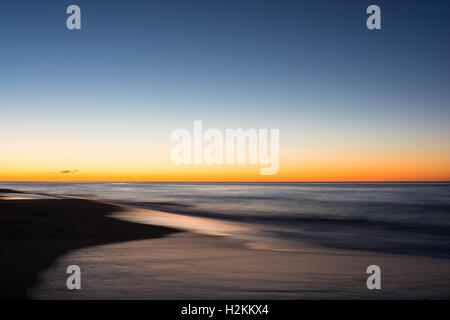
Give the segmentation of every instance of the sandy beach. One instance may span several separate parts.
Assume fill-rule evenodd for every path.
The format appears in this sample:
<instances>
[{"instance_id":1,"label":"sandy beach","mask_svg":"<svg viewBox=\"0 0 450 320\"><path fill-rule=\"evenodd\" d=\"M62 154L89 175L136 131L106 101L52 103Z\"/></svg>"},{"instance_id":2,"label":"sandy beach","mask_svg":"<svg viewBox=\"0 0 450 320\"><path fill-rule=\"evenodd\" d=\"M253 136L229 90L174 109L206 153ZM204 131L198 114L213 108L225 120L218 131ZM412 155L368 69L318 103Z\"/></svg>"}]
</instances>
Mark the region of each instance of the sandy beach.
<instances>
[{"instance_id":1,"label":"sandy beach","mask_svg":"<svg viewBox=\"0 0 450 320\"><path fill-rule=\"evenodd\" d=\"M167 214L171 220L161 219L166 213L146 210L145 214L158 217L152 225L131 222L140 211L126 211L126 207L79 199L23 199L9 190L2 190L3 198L0 202L0 254L2 258L0 281L2 299L281 299L394 299L449 298L450 262L446 259L387 254L353 250L340 250L304 244L301 250L294 251L259 248L248 242L227 237L204 234L201 229L190 229L188 220L181 220L179 216ZM82 290L66 290L66 267L73 264L79 265L83 273ZM366 286L366 267L373 264L379 265L383 271L382 290L368 290ZM131 217L130 222L119 218L127 215ZM197 226L203 221L195 220Z\"/></svg>"},{"instance_id":2,"label":"sandy beach","mask_svg":"<svg viewBox=\"0 0 450 320\"><path fill-rule=\"evenodd\" d=\"M306 248L304 252L285 252L269 250L257 250L246 247L242 242L220 237L208 236L185 232L157 239L134 241L94 247L74 251L57 259L51 267L41 274L38 282L29 292L32 299L65 299L69 300L88 299L178 299L183 300L234 299L303 299L444 299L450 296L449 284L450 274L449 262L441 259L425 259L418 257L400 257L391 255ZM82 290L70 291L65 288L65 267L76 263L84 270ZM366 267L375 263L383 269L382 290L368 290L366 286ZM427 287L433 287L431 292Z\"/></svg>"},{"instance_id":3,"label":"sandy beach","mask_svg":"<svg viewBox=\"0 0 450 320\"><path fill-rule=\"evenodd\" d=\"M106 217L110 214L121 210L119 207L87 200L73 199L4 200L0 196L0 254L1 258L0 271L0 299L21 299L28 298L26 291L36 283L38 274L50 266L56 258L72 250L111 243L162 237L178 231L172 228L159 227L132 223ZM18 192L10 190L0 190L4 194L18 194Z\"/></svg>"}]
</instances>

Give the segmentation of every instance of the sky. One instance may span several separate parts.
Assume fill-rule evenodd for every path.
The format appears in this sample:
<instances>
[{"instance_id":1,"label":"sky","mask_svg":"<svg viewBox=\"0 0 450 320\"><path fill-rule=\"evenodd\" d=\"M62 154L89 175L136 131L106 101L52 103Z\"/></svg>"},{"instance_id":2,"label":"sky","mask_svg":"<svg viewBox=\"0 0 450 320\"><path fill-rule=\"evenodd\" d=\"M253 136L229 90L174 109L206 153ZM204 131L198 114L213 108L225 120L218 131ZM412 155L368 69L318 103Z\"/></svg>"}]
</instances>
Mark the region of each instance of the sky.
<instances>
[{"instance_id":1,"label":"sky","mask_svg":"<svg viewBox=\"0 0 450 320\"><path fill-rule=\"evenodd\" d=\"M385 1L381 0L315 1L110 1L39 1L5 0L0 6L0 180L43 181L407 181L450 180L450 1ZM171 160L171 133L178 128L193 130L194 120L201 120L206 128L230 129L237 128L278 128L280 133L280 166L277 175L261 176L258 165L175 165ZM66 7L76 3L81 9L81 30L67 30L66 25ZM366 8L375 3L381 8L381 30L368 30Z\"/></svg>"}]
</instances>

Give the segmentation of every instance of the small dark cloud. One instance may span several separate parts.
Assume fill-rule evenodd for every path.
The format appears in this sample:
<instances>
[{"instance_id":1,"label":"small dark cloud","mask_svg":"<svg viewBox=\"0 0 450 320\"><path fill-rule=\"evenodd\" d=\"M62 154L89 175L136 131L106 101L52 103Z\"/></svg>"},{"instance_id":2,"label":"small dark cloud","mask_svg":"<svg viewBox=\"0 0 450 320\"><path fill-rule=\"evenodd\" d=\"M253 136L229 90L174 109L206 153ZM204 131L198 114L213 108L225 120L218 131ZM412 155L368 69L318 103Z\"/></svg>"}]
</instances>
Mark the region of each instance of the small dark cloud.
<instances>
[{"instance_id":1,"label":"small dark cloud","mask_svg":"<svg viewBox=\"0 0 450 320\"><path fill-rule=\"evenodd\" d=\"M62 170L64 171L60 171L59 173L64 174L74 174L79 172L79 170Z\"/></svg>"}]
</instances>

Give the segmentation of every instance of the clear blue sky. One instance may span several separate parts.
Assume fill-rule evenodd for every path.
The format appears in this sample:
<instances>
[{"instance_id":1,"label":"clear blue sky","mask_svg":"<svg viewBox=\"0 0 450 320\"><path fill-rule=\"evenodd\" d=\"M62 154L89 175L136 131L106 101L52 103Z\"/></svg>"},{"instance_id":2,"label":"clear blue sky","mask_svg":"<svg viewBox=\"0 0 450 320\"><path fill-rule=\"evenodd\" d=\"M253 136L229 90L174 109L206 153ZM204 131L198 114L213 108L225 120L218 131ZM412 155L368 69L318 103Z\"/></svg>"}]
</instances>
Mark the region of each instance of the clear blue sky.
<instances>
[{"instance_id":1,"label":"clear blue sky","mask_svg":"<svg viewBox=\"0 0 450 320\"><path fill-rule=\"evenodd\" d=\"M106 132L112 137L132 132L130 139L149 134L146 128L154 128L152 135L165 140L176 127L191 125L193 120L204 120L208 126L225 127L257 127L280 128L283 140L294 148L296 139L308 138L307 130L331 135L342 134L342 139L358 136L402 136L401 141L418 139L450 141L450 1L325 1L321 0L309 1L82 1L1 1L0 10L0 134L9 138L22 134L41 134L43 139L66 132L82 132L88 136ZM82 13L82 31L70 31L65 28L66 8L71 4L80 5ZM365 28L366 9L369 4L378 4L382 11L382 30L370 31Z\"/></svg>"}]
</instances>

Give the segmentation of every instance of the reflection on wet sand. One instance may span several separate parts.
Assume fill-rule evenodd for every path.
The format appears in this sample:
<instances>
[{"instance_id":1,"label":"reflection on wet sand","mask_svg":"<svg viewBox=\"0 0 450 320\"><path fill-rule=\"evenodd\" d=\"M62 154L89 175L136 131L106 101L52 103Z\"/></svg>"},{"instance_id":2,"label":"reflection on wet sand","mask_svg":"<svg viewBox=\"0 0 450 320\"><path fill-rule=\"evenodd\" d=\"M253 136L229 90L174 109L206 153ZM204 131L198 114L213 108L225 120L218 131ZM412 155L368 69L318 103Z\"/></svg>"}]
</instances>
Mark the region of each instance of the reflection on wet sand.
<instances>
[{"instance_id":1,"label":"reflection on wet sand","mask_svg":"<svg viewBox=\"0 0 450 320\"><path fill-rule=\"evenodd\" d=\"M75 251L62 257L48 270L41 274L41 281L30 292L31 297L41 299L235 299L329 299L356 298L368 299L391 298L444 298L450 296L450 266L448 260L380 254L369 254L365 252L343 251L325 252L318 248L312 249L308 253L255 250L242 245L241 241L218 237L188 233L178 233L163 239L142 240L88 248ZM82 290L70 291L65 288L66 277L65 268L72 264L80 265L82 272ZM366 267L377 263L382 269L382 290L368 290L366 286Z\"/></svg>"},{"instance_id":2,"label":"reflection on wet sand","mask_svg":"<svg viewBox=\"0 0 450 320\"><path fill-rule=\"evenodd\" d=\"M3 196L5 195L0 194L0 199L3 200L30 200L49 199L58 199L55 197L47 196L45 195L29 194L13 193L11 193L7 196Z\"/></svg>"}]
</instances>

